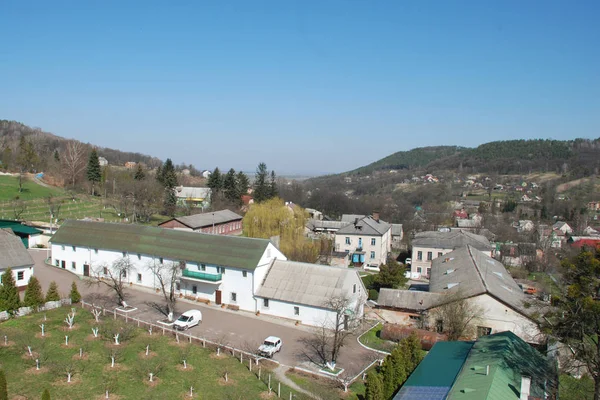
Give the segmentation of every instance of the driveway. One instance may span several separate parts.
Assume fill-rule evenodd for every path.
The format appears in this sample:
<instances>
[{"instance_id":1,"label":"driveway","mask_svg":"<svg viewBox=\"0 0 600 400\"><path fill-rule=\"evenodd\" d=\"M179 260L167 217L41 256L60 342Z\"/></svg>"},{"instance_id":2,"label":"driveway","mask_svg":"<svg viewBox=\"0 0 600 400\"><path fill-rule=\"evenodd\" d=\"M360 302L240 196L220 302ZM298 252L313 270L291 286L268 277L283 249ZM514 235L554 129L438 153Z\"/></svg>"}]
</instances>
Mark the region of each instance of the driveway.
<instances>
[{"instance_id":1,"label":"driveway","mask_svg":"<svg viewBox=\"0 0 600 400\"><path fill-rule=\"evenodd\" d=\"M301 340L311 336L311 328L306 326L296 326L288 321L262 315L257 317L251 312L224 310L217 306L179 301L176 306L178 314L191 309L200 309L203 314L203 321L199 326L192 328L188 332L194 335L249 351L257 348L267 336L279 336L283 343L282 350L274 356L274 360L288 366L301 366L308 369L312 369L302 354L305 347ZM34 275L40 280L43 290L46 291L51 281L55 281L64 297L68 296L72 282L76 282L85 301L101 303L102 299L113 298L113 293L104 286L88 286L80 277L65 270L46 265L44 261L47 256L47 250L29 250L35 262ZM375 359L375 353L361 346L358 342L356 336L351 336L347 340L338 359L338 366L345 369L346 373L356 375L371 362ZM162 296L145 289L131 289L127 288L127 303L139 309L127 314L132 317L152 322L162 319L162 315L144 303L153 302L162 302ZM111 309L116 306L116 302L107 301L104 306Z\"/></svg>"}]
</instances>

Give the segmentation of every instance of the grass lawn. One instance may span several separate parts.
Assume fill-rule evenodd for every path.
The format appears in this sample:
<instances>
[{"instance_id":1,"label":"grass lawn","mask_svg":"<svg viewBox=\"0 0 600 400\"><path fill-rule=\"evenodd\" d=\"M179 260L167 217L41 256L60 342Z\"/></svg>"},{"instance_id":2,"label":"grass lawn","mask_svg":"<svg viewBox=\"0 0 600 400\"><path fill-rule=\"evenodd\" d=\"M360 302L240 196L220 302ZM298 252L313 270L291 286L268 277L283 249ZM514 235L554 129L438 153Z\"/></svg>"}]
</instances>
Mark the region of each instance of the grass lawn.
<instances>
[{"instance_id":1,"label":"grass lawn","mask_svg":"<svg viewBox=\"0 0 600 400\"><path fill-rule=\"evenodd\" d=\"M336 400L341 398L350 399L359 399L358 394L352 390L352 385L349 389L348 393L344 393L339 384L337 384L333 381L326 378L318 378L292 369L286 372L286 376L299 386L317 396L322 400ZM360 386L357 384L356 388L360 390ZM364 394L364 384L363 386L363 396Z\"/></svg>"},{"instance_id":2,"label":"grass lawn","mask_svg":"<svg viewBox=\"0 0 600 400\"><path fill-rule=\"evenodd\" d=\"M246 361L242 364L239 360L223 353L218 358L214 349L204 348L200 345L177 343L173 337L155 333L151 336L145 331L107 317L102 317L98 325L88 311L77 308L74 328L69 331L64 320L71 308L60 308L46 312L47 321L43 322L43 314L39 313L10 320L0 324L0 366L5 372L8 383L9 398L40 398L44 389L48 388L53 399L101 399L107 386L114 395L110 399L183 399L192 385L201 399L258 399L267 397L268 390L264 381L268 374L268 366L262 366L262 380L256 379L256 367L250 372ZM132 337L115 346L110 338L115 328L125 335L128 330L132 330ZM117 349L116 367L111 368L110 352ZM289 398L290 389L282 385L282 398ZM92 328L99 325L100 330L98 338L93 338ZM74 372L71 383L67 383L67 372L70 368ZM41 337L40 323L45 323L45 337ZM41 360L41 371L36 370L35 358ZM185 355L189 367L184 370L182 360ZM304 399L304 395L294 392L294 399ZM154 371L154 383L149 382L149 374ZM150 344L150 354L146 357L145 348ZM8 337L8 346L4 346L4 334ZM28 354L27 346L31 346L33 357ZM65 346L65 335L69 335L69 344ZM277 388L277 382L272 378L272 387ZM83 359L78 355L83 347ZM227 371L228 381L223 378Z\"/></svg>"},{"instance_id":3,"label":"grass lawn","mask_svg":"<svg viewBox=\"0 0 600 400\"><path fill-rule=\"evenodd\" d=\"M594 396L594 381L588 376L583 376L580 380L569 375L561 374L559 378L559 398L562 400L592 400Z\"/></svg>"},{"instance_id":4,"label":"grass lawn","mask_svg":"<svg viewBox=\"0 0 600 400\"><path fill-rule=\"evenodd\" d=\"M19 192L18 177L5 175L0 175L0 201L10 201L18 197L23 200L29 200L43 198L50 195L57 196L63 195L64 191L58 188L50 188L42 186L24 177L23 178L23 191Z\"/></svg>"},{"instance_id":5,"label":"grass lawn","mask_svg":"<svg viewBox=\"0 0 600 400\"><path fill-rule=\"evenodd\" d=\"M394 342L382 339L380 336L383 325L379 324L363 334L359 339L362 344L370 348L382 351L391 352L396 345Z\"/></svg>"}]
</instances>

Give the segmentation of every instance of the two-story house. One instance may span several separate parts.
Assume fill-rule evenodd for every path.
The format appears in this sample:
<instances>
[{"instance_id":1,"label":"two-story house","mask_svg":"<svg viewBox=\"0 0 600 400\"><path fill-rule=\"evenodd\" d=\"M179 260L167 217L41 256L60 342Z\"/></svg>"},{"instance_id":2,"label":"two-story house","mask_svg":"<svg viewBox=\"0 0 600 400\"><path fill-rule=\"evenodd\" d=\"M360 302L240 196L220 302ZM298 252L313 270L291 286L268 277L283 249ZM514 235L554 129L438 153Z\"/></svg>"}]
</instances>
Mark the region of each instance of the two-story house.
<instances>
[{"instance_id":1,"label":"two-story house","mask_svg":"<svg viewBox=\"0 0 600 400\"><path fill-rule=\"evenodd\" d=\"M355 216L353 221L338 230L335 237L335 250L341 252L348 252L350 256L350 262L357 266L367 265L376 266L387 263L387 259L388 255L391 251L392 239L392 226L389 224L379 219L379 213L374 212L372 216Z\"/></svg>"},{"instance_id":2,"label":"two-story house","mask_svg":"<svg viewBox=\"0 0 600 400\"><path fill-rule=\"evenodd\" d=\"M187 298L210 301L214 303L231 305L241 310L269 314L280 317L293 319L306 324L317 324L332 313L325 304L325 298L333 292L352 300L348 302L362 314L363 296L366 300L366 291L355 271L313 264L283 263L287 259L269 240L234 236L204 234L194 232L136 225L67 220L51 239L51 261L54 266L69 270L77 275L98 277L109 276L113 263L127 258L132 267L123 278L128 285L157 289L159 285L153 270L158 266L164 265L168 266L177 265L181 270L177 284L179 293ZM291 295L292 290L287 282L294 282L295 295ZM299 276L301 267L306 274Z\"/></svg>"},{"instance_id":3,"label":"two-story house","mask_svg":"<svg viewBox=\"0 0 600 400\"><path fill-rule=\"evenodd\" d=\"M411 272L414 276L419 277L423 275L429 277L431 270L431 264L433 260L463 246L470 245L490 256L493 256L494 248L486 237L462 230L458 230L449 232L429 231L417 233L415 237L412 241L412 257Z\"/></svg>"}]
</instances>

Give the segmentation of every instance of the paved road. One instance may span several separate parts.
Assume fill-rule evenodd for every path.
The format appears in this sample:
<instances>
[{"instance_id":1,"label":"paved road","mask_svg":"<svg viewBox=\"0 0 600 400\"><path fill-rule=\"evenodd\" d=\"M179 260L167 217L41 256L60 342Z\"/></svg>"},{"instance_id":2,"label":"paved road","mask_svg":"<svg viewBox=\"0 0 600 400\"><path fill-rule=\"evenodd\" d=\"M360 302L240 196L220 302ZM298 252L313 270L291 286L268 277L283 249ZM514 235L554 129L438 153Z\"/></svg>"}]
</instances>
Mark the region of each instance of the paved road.
<instances>
[{"instance_id":1,"label":"paved road","mask_svg":"<svg viewBox=\"0 0 600 400\"><path fill-rule=\"evenodd\" d=\"M269 335L279 336L283 342L282 351L274 356L274 359L288 366L297 366L310 367L302 353L305 347L301 340L311 335L311 328L304 326L296 327L290 322L262 315L258 317L251 313L236 311L224 310L220 307L179 301L176 308L179 313L192 309L200 309L203 314L203 323L189 330L193 335L244 349L255 349ZM40 281L45 292L52 280L56 281L60 290L66 297L69 293L72 282L76 280L80 292L86 301L101 304L108 309L116 306L111 291L103 286L88 286L77 275L45 264L44 260L47 256L46 250L29 250L36 263L34 274ZM353 375L357 374L374 359L374 352L365 349L357 342L356 336L348 337L346 344L341 350L338 365ZM144 303L161 301L162 296L145 290L127 289L127 303L139 309L127 314L133 317L152 322L155 322L164 317Z\"/></svg>"}]
</instances>

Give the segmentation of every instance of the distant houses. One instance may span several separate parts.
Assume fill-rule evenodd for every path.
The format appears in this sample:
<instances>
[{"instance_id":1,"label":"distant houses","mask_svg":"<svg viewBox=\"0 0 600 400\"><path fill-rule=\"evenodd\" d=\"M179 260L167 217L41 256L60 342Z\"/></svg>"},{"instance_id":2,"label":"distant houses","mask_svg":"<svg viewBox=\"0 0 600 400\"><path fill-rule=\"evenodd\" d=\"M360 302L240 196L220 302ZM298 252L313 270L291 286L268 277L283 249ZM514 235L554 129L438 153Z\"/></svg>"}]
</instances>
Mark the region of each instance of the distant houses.
<instances>
[{"instance_id":1,"label":"distant houses","mask_svg":"<svg viewBox=\"0 0 600 400\"><path fill-rule=\"evenodd\" d=\"M211 197L212 190L207 187L189 187L179 186L175 188L175 192L177 199L177 205L198 208L205 208L209 206Z\"/></svg>"},{"instance_id":2,"label":"distant houses","mask_svg":"<svg viewBox=\"0 0 600 400\"><path fill-rule=\"evenodd\" d=\"M179 230L226 235L240 235L242 232L242 221L243 217L229 210L221 210L219 211L209 212L200 214L196 214L188 216L176 217L159 224L159 227Z\"/></svg>"}]
</instances>

